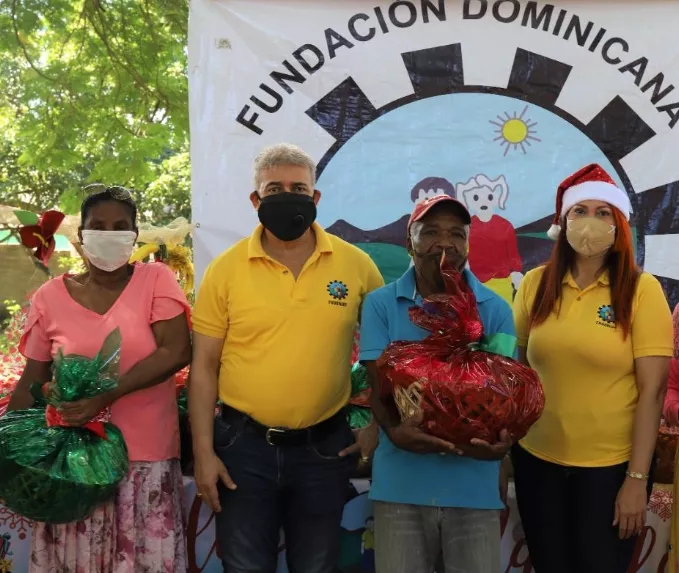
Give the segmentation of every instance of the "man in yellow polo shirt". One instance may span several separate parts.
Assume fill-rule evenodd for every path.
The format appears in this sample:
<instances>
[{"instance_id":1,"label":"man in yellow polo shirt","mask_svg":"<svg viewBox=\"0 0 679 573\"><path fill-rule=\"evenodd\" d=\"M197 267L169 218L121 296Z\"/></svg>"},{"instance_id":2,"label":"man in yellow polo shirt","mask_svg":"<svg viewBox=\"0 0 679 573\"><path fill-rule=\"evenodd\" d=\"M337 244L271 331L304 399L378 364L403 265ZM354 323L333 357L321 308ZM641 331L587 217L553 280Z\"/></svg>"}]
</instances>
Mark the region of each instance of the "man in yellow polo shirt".
<instances>
[{"instance_id":1,"label":"man in yellow polo shirt","mask_svg":"<svg viewBox=\"0 0 679 573\"><path fill-rule=\"evenodd\" d=\"M343 411L350 394L350 359L360 306L366 294L384 284L376 266L363 251L328 233L315 223L317 203L322 195L315 188L315 164L308 155L294 145L282 144L266 148L255 161L255 189L250 196L261 223L250 238L244 239L217 257L206 270L197 298L193 316L194 346L188 395L195 459L195 475L199 493L217 512L217 544L226 573L275 573L280 530L284 530L289 570L301 573L333 573L339 555L340 525L349 477L357 460L340 454L355 442ZM217 395L224 405L215 419L214 406Z\"/></svg>"}]
</instances>

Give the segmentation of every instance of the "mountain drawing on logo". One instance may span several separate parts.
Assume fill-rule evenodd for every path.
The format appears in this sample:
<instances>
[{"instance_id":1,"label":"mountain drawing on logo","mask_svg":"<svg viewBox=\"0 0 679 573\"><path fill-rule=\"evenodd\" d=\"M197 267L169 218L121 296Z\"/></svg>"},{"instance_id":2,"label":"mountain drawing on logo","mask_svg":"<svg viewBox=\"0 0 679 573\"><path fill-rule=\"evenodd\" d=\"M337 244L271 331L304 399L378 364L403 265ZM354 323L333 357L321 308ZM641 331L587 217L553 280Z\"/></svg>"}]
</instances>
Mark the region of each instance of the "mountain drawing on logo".
<instances>
[{"instance_id":1,"label":"mountain drawing on logo","mask_svg":"<svg viewBox=\"0 0 679 573\"><path fill-rule=\"evenodd\" d=\"M553 214L538 220L534 221L516 229L518 247L523 263L523 273L545 263L550 257L554 244L552 240L547 237L546 233L552 223Z\"/></svg>"},{"instance_id":2,"label":"mountain drawing on logo","mask_svg":"<svg viewBox=\"0 0 679 573\"><path fill-rule=\"evenodd\" d=\"M517 235L530 234L545 234L551 225L554 217L553 214L534 221L516 229Z\"/></svg>"},{"instance_id":3,"label":"mountain drawing on logo","mask_svg":"<svg viewBox=\"0 0 679 573\"><path fill-rule=\"evenodd\" d=\"M370 230L363 230L342 219L338 220L326 229L326 231L337 236L350 243L382 243L405 247L405 244L409 215L405 215L396 221L378 229Z\"/></svg>"},{"instance_id":4,"label":"mountain drawing on logo","mask_svg":"<svg viewBox=\"0 0 679 573\"><path fill-rule=\"evenodd\" d=\"M370 230L363 230L342 219L338 220L325 230L353 244L388 244L405 248L405 240L409 215L405 215L396 221L381 228ZM519 227L516 231L519 251L523 262L523 273L546 262L550 256L554 243L545 235L552 222L553 214Z\"/></svg>"}]
</instances>

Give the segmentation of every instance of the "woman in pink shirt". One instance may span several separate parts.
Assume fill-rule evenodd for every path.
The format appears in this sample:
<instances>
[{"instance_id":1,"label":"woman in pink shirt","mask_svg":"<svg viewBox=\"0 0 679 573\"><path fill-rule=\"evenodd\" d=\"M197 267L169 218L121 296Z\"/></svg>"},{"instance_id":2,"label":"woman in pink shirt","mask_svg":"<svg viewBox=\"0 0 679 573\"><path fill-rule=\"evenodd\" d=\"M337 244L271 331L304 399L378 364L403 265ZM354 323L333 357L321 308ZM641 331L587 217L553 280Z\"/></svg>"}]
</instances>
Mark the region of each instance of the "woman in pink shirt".
<instances>
[{"instance_id":1,"label":"woman in pink shirt","mask_svg":"<svg viewBox=\"0 0 679 573\"><path fill-rule=\"evenodd\" d=\"M80 522L60 525L37 523L33 527L30 573L132 573L139 570L151 573L185 573L187 566L184 530L182 476L180 471L178 416L173 375L190 362L189 305L172 272L163 264L127 264L137 238L137 209L129 191L120 187L93 186L82 206L80 240L90 269L82 275L63 275L47 282L33 296L20 349L27 359L25 370L11 399L10 409L26 408L32 405L31 384L51 380L52 357L59 351L94 357L110 332L119 327L121 334L120 376L118 389L98 397L64 405L62 415L71 425L82 425L109 406L111 421L121 429L127 445L130 463L128 475L120 485L116 499L96 509L91 516Z\"/></svg>"}]
</instances>

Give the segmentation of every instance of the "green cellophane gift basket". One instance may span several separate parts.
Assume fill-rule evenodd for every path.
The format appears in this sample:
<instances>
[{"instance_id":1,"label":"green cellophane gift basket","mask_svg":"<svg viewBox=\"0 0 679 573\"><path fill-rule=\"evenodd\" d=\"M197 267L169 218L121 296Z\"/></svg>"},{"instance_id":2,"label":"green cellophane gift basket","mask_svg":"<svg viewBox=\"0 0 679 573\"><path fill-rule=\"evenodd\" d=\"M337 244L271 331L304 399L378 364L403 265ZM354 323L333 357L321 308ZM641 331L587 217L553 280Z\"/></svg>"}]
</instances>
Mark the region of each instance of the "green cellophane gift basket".
<instances>
[{"instance_id":1,"label":"green cellophane gift basket","mask_svg":"<svg viewBox=\"0 0 679 573\"><path fill-rule=\"evenodd\" d=\"M347 416L350 427L355 430L364 428L370 424L372 417L372 413L370 407L371 388L368 380L366 368L357 361L353 366L351 372L351 396Z\"/></svg>"},{"instance_id":2,"label":"green cellophane gift basket","mask_svg":"<svg viewBox=\"0 0 679 573\"><path fill-rule=\"evenodd\" d=\"M94 358L58 353L54 361L54 379L47 386L47 406L40 407L39 402L31 409L9 412L0 419L0 497L9 509L34 521L53 523L66 523L80 520L90 515L97 506L114 498L118 484L128 471L127 451L122 434L116 426L104 421L107 417L106 412L81 427L68 427L57 412L62 402L73 402L113 390L117 385L120 350L120 333L116 329L107 338L101 350Z\"/></svg>"}]
</instances>

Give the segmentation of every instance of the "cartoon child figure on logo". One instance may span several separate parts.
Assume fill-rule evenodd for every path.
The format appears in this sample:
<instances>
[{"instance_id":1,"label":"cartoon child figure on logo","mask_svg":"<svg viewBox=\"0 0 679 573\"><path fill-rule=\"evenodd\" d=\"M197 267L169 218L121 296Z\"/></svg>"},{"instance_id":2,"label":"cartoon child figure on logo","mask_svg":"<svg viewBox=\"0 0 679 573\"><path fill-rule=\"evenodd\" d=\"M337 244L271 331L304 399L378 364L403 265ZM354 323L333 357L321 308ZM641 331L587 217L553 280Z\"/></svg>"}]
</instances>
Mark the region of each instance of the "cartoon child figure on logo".
<instances>
[{"instance_id":1,"label":"cartoon child figure on logo","mask_svg":"<svg viewBox=\"0 0 679 573\"><path fill-rule=\"evenodd\" d=\"M453 198L456 198L456 191L454 186L447 179L440 177L426 177L415 185L411 190L411 199L413 203L418 204L432 197L440 195L447 195Z\"/></svg>"},{"instance_id":2,"label":"cartoon child figure on logo","mask_svg":"<svg viewBox=\"0 0 679 573\"><path fill-rule=\"evenodd\" d=\"M456 184L457 197L462 199L472 216L469 238L469 266L471 271L482 283L511 304L516 290L523 277L522 270L522 260L519 252L516 231L508 220L497 214L497 210L504 210L508 198L509 190L505 177L501 175L493 180L480 173L466 182Z\"/></svg>"}]
</instances>

